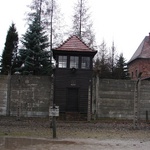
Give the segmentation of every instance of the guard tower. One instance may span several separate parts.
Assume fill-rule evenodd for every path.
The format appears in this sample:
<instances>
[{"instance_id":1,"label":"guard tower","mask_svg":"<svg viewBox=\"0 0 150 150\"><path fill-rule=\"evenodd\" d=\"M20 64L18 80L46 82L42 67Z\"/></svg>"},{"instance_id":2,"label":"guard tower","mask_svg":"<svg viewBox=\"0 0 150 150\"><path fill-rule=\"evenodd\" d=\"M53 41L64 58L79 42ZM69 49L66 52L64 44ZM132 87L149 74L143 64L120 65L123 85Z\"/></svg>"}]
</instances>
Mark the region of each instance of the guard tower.
<instances>
[{"instance_id":1,"label":"guard tower","mask_svg":"<svg viewBox=\"0 0 150 150\"><path fill-rule=\"evenodd\" d=\"M94 50L89 48L83 41L76 36L72 36L61 45L53 50L53 54L54 58L56 61L56 68L54 72L54 103L59 106L60 110L60 113L66 114L70 113L87 114L90 110L91 112L91 106L88 105L91 100L92 94L91 90L89 90L89 86L90 88L92 83L92 78L93 58L97 51Z\"/></svg>"}]
</instances>

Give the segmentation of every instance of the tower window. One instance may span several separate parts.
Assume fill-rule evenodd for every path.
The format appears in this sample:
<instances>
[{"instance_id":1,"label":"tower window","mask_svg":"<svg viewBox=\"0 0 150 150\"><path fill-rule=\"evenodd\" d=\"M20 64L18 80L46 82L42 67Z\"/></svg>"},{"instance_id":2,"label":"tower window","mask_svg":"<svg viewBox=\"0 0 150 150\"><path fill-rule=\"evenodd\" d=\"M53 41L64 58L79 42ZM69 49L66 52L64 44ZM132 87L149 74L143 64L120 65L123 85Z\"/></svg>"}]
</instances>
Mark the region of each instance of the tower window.
<instances>
[{"instance_id":1,"label":"tower window","mask_svg":"<svg viewBox=\"0 0 150 150\"><path fill-rule=\"evenodd\" d=\"M59 56L58 59L58 67L61 68L66 68L67 66L67 56Z\"/></svg>"},{"instance_id":2,"label":"tower window","mask_svg":"<svg viewBox=\"0 0 150 150\"><path fill-rule=\"evenodd\" d=\"M78 68L79 64L79 57L75 56L70 56L70 68Z\"/></svg>"},{"instance_id":3,"label":"tower window","mask_svg":"<svg viewBox=\"0 0 150 150\"><path fill-rule=\"evenodd\" d=\"M81 68L84 69L90 69L90 57L82 57Z\"/></svg>"}]
</instances>

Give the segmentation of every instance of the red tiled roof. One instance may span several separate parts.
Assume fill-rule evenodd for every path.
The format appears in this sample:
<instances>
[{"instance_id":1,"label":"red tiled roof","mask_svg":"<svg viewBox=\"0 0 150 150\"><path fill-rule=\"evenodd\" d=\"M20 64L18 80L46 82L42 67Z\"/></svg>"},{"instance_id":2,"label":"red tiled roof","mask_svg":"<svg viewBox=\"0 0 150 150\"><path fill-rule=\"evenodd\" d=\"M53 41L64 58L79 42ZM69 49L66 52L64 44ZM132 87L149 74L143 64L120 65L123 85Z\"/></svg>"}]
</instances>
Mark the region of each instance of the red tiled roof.
<instances>
[{"instance_id":1,"label":"red tiled roof","mask_svg":"<svg viewBox=\"0 0 150 150\"><path fill-rule=\"evenodd\" d=\"M128 63L129 63L135 60L136 59L141 58L145 59L149 59L150 57L150 35L148 36L146 36L141 43L138 48L135 52L131 58Z\"/></svg>"},{"instance_id":2,"label":"red tiled roof","mask_svg":"<svg viewBox=\"0 0 150 150\"><path fill-rule=\"evenodd\" d=\"M82 40L77 37L77 36L74 35L69 38L62 44L58 47L53 50L71 51L83 51L86 52L84 51L90 52L94 52L96 51L92 49L87 46Z\"/></svg>"}]
</instances>

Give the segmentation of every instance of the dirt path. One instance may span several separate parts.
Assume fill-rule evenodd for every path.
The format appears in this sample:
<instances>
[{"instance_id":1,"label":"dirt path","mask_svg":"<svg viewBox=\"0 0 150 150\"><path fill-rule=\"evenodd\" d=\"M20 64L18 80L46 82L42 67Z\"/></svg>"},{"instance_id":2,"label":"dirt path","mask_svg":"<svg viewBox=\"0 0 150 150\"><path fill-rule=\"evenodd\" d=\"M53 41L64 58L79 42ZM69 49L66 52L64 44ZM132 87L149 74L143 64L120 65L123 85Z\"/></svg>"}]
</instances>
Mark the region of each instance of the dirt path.
<instances>
[{"instance_id":1,"label":"dirt path","mask_svg":"<svg viewBox=\"0 0 150 150\"><path fill-rule=\"evenodd\" d=\"M16 138L6 137L2 139L4 140L3 143L1 137L0 140L0 149L3 150L149 150L150 145L150 141L146 140L127 140L109 139L105 140L91 139L62 139L64 140L59 139L51 140L45 139L40 139L22 138Z\"/></svg>"},{"instance_id":2,"label":"dirt path","mask_svg":"<svg viewBox=\"0 0 150 150\"><path fill-rule=\"evenodd\" d=\"M46 119L32 119L17 121L12 118L0 118L0 150L92 150L134 150L149 150L150 144L150 124L146 123L140 123L137 130L133 130L133 126L132 122L124 121L119 122L113 121L109 121L87 122L67 122L57 121L57 139L54 140L52 137L52 128L49 127L49 121Z\"/></svg>"},{"instance_id":3,"label":"dirt path","mask_svg":"<svg viewBox=\"0 0 150 150\"><path fill-rule=\"evenodd\" d=\"M116 139L110 140L100 140L90 139L86 140L81 139L79 140L75 139L73 140L67 139L66 143L58 144L57 143L53 144L31 146L27 148L33 150L41 149L42 150L149 150L150 146L150 142L148 141L142 141L142 142L138 140L114 140ZM27 150L25 147L24 150ZM70 144L68 143L71 142Z\"/></svg>"}]
</instances>

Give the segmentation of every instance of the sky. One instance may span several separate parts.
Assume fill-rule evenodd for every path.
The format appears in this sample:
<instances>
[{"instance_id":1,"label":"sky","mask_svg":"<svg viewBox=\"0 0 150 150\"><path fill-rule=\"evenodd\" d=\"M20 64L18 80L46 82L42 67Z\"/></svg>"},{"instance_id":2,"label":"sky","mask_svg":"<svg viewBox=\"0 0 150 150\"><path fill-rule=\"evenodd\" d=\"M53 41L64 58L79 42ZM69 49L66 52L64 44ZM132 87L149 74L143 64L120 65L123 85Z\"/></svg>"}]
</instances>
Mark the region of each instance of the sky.
<instances>
[{"instance_id":1,"label":"sky","mask_svg":"<svg viewBox=\"0 0 150 150\"><path fill-rule=\"evenodd\" d=\"M150 4L150 0L88 0L88 4L87 4L90 8L91 15L91 19L93 23L93 29L96 37L96 41L97 45L101 44L104 39L108 48L112 47L112 42L114 41L117 53L122 53L127 61L131 58L134 53L144 38L144 37L149 35L150 29L150 10L149 8ZM25 33L27 27L25 19L25 13L29 10L27 7L31 2L33 0L0 0L0 21L1 19L0 28L0 56L4 48L4 44L6 40L7 32L12 22L14 22L20 37ZM63 13L64 19L67 24L71 24L71 19L73 12L73 7L76 0L58 0L59 7L61 8L61 12Z\"/></svg>"}]
</instances>

